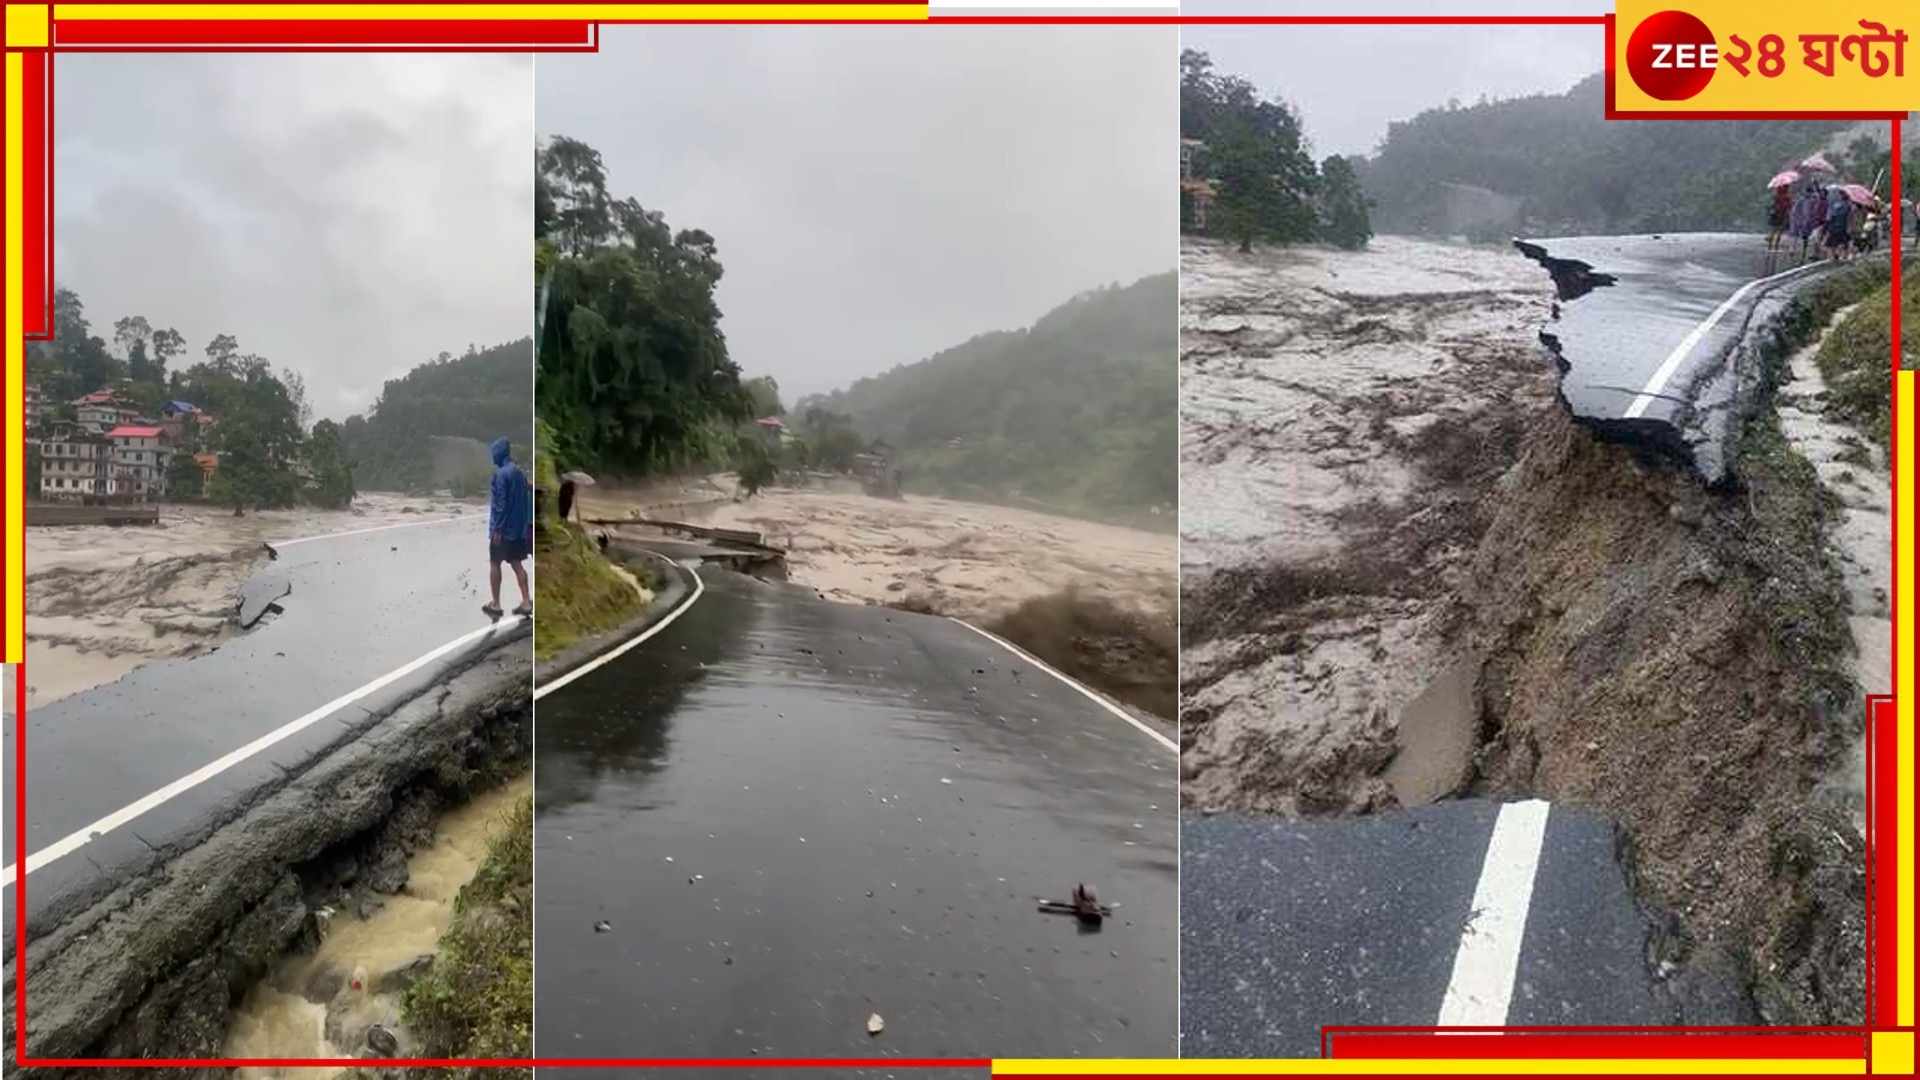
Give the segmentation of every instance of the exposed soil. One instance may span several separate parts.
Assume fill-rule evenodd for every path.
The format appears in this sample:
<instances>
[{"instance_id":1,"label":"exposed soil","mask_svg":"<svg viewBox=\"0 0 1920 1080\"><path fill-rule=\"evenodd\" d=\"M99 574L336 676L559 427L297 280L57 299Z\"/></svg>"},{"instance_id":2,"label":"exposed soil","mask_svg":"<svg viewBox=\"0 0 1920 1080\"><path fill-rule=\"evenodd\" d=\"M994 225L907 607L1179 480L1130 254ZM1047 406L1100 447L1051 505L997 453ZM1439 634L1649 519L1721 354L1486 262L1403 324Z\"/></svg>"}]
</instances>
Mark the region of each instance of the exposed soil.
<instances>
[{"instance_id":1,"label":"exposed soil","mask_svg":"<svg viewBox=\"0 0 1920 1080\"><path fill-rule=\"evenodd\" d=\"M1176 715L1177 649L1175 628L1171 620L1154 620L1074 587L1064 592L1030 600L985 627L1067 675L1157 717L1170 719Z\"/></svg>"},{"instance_id":2,"label":"exposed soil","mask_svg":"<svg viewBox=\"0 0 1920 1080\"><path fill-rule=\"evenodd\" d=\"M1450 794L1541 797L1600 810L1621 825L1640 896L1664 919L1654 958L1657 973L1690 1022L1860 1023L1864 1011L1863 848L1842 803L1826 795L1862 724L1851 673L1848 601L1828 543L1837 505L1767 411L1742 434L1740 486L1708 493L1691 473L1597 441L1553 399L1553 367L1536 344L1552 285L1520 255L1386 238L1364 254L1298 252L1246 261L1212 245L1189 245L1183 259L1183 326L1184 492L1207 486L1216 509L1187 526L1182 678L1183 803L1288 814L1363 812ZM1785 374L1785 330L1748 361L1769 386ZM1354 277L1403 289L1391 298L1342 291ZM1798 332L1820 321L1802 310L1785 320ZM1254 557L1234 559L1233 532Z\"/></svg>"},{"instance_id":3,"label":"exposed soil","mask_svg":"<svg viewBox=\"0 0 1920 1080\"><path fill-rule=\"evenodd\" d=\"M325 936L324 924L341 912L365 920L408 888L411 857L431 847L442 812L530 767L532 731L529 663L522 648L493 652L438 687L371 723L365 732L215 827L203 840L28 941L24 961L34 987L26 1013L28 1043L40 1057L218 1057L235 1007L290 954L312 949ZM5 1008L14 1010L19 958L7 956ZM94 1070L35 1068L18 1072L25 1077L80 1076ZM323 1033L337 1045L354 1034L341 1026ZM5 1058L11 1074L15 1031L5 1031ZM367 1021L350 1010L336 1016L342 1025Z\"/></svg>"}]
</instances>

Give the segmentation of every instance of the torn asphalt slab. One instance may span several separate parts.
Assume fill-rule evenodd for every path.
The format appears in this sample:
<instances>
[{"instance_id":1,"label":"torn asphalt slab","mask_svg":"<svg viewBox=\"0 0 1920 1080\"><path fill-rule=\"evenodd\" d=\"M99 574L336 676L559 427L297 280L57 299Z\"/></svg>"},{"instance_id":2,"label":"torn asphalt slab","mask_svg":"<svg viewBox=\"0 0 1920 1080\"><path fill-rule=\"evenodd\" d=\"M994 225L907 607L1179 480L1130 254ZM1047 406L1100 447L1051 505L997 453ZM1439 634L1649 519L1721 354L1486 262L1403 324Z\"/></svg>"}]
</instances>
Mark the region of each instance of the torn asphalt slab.
<instances>
[{"instance_id":1,"label":"torn asphalt slab","mask_svg":"<svg viewBox=\"0 0 1920 1080\"><path fill-rule=\"evenodd\" d=\"M1728 233L1672 233L1647 235L1513 240L1517 249L1552 275L1561 304L1539 337L1561 367L1560 397L1574 418L1599 436L1677 459L1691 466L1710 487L1725 483L1735 474L1735 436L1754 395L1756 357L1747 344L1754 331L1779 314L1804 287L1861 260L1800 262L1795 252L1768 253L1757 235Z\"/></svg>"}]
</instances>

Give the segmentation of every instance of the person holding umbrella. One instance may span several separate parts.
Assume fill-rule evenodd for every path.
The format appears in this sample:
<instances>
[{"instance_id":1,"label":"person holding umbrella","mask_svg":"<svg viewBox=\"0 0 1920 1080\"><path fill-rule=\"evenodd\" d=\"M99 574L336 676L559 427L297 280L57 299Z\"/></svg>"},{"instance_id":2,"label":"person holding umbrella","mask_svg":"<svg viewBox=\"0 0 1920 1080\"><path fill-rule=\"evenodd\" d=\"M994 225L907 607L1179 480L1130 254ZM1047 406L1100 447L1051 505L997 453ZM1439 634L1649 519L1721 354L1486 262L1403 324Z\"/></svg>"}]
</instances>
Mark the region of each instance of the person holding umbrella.
<instances>
[{"instance_id":1,"label":"person holding umbrella","mask_svg":"<svg viewBox=\"0 0 1920 1080\"><path fill-rule=\"evenodd\" d=\"M1800 175L1791 169L1777 175L1769 182L1770 200L1768 215L1769 233L1767 239L1767 250L1773 252L1780 248L1783 235L1788 230L1793 199L1791 185Z\"/></svg>"},{"instance_id":2,"label":"person holding umbrella","mask_svg":"<svg viewBox=\"0 0 1920 1080\"><path fill-rule=\"evenodd\" d=\"M1807 259L1809 243L1824 219L1824 207L1819 188L1816 184L1809 183L1801 191L1790 210L1790 225L1791 235L1798 240L1800 247L1800 258L1803 263Z\"/></svg>"}]
</instances>

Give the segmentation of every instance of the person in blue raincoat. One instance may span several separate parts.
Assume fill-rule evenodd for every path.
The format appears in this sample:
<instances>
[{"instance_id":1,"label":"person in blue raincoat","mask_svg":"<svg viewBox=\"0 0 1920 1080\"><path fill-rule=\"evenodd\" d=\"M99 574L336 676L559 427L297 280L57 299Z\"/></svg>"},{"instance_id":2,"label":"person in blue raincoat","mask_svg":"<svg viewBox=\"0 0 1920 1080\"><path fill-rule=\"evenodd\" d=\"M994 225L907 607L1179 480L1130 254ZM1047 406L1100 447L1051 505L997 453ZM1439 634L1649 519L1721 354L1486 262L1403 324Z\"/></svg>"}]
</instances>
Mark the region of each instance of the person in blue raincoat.
<instances>
[{"instance_id":1,"label":"person in blue raincoat","mask_svg":"<svg viewBox=\"0 0 1920 1080\"><path fill-rule=\"evenodd\" d=\"M492 480L489 516L489 579L491 598L482 610L494 619L503 614L500 603L503 563L511 564L522 602L512 613L522 616L531 615L532 605L525 562L531 550L531 493L529 483L522 469L510 457L510 441L502 436L491 444L490 451L495 470Z\"/></svg>"}]
</instances>

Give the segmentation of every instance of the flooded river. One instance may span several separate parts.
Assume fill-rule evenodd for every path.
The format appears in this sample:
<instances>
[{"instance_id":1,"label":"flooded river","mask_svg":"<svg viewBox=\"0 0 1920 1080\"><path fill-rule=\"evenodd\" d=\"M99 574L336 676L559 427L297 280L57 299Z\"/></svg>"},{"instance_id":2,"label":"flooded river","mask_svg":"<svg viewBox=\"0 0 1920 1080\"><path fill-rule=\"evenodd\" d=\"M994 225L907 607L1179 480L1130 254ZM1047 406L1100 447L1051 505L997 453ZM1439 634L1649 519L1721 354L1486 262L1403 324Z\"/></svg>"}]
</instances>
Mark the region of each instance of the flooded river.
<instances>
[{"instance_id":1,"label":"flooded river","mask_svg":"<svg viewBox=\"0 0 1920 1080\"><path fill-rule=\"evenodd\" d=\"M480 795L440 819L433 845L416 853L408 862L408 884L363 919L356 912L340 911L331 914L321 946L313 954L290 957L264 981L253 988L231 1018L224 1055L231 1058L349 1058L368 1043L368 1027L378 1025L394 1034L401 1055L410 1049L402 1024L402 995L411 975L430 959L452 922L455 900L485 858L489 842L507 818L515 801L532 790L530 773L501 788ZM241 1080L275 1077L325 1080L344 1070L340 1067L240 1069Z\"/></svg>"}]
</instances>

